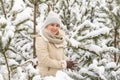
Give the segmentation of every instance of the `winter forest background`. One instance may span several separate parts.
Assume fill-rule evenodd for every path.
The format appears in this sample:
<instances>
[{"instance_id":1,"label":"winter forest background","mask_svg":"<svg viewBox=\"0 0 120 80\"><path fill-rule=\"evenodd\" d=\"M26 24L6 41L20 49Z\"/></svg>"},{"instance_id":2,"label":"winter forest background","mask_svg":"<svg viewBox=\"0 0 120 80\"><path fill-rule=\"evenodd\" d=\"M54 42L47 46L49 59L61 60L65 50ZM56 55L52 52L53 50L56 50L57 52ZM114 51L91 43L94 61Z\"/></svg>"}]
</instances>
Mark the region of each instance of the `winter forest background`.
<instances>
[{"instance_id":1,"label":"winter forest background","mask_svg":"<svg viewBox=\"0 0 120 80\"><path fill-rule=\"evenodd\" d=\"M50 77L48 77L44 80L70 80L70 78L74 80L120 80L120 0L0 0L0 80L42 80L40 76L39 75L37 65L37 59L35 56L34 44L35 40L31 35L36 34L34 33L38 34L40 28L48 13L52 10L59 14L61 18L63 23L62 27L65 32L66 32L67 39L68 45L67 43L67 47L65 50L67 56L79 63L78 64L76 70L73 71L69 70L65 70L64 72L60 72L58 73L56 78Z\"/></svg>"}]
</instances>

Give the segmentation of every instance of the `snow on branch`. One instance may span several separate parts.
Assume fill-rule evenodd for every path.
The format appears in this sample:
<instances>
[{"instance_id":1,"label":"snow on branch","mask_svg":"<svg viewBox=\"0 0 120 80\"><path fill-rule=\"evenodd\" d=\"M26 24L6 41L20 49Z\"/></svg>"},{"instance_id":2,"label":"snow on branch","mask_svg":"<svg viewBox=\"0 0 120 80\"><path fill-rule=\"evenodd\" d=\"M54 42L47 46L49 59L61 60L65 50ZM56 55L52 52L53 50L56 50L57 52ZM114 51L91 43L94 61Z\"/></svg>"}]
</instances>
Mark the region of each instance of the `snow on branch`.
<instances>
[{"instance_id":1,"label":"snow on branch","mask_svg":"<svg viewBox=\"0 0 120 80\"><path fill-rule=\"evenodd\" d=\"M76 29L74 30L76 30L72 35L73 38L79 31L79 30L83 29L85 25L89 25L90 23L90 21L86 20L86 21L82 23L82 24L77 27L75 27Z\"/></svg>"},{"instance_id":2,"label":"snow on branch","mask_svg":"<svg viewBox=\"0 0 120 80\"><path fill-rule=\"evenodd\" d=\"M79 37L78 38L79 41L86 39L92 38L102 35L109 34L110 30L110 28L104 27L98 30L93 31L82 37L81 36Z\"/></svg>"},{"instance_id":3,"label":"snow on branch","mask_svg":"<svg viewBox=\"0 0 120 80\"><path fill-rule=\"evenodd\" d=\"M99 56L100 53L102 52L102 48L97 45L93 44L87 44L87 45L84 43L79 42L73 38L71 38L70 37L69 42L71 45L72 46L76 48L79 48L93 53Z\"/></svg>"},{"instance_id":4,"label":"snow on branch","mask_svg":"<svg viewBox=\"0 0 120 80\"><path fill-rule=\"evenodd\" d=\"M108 52L115 53L119 53L119 50L117 48L113 47L105 47L105 45L102 49L103 52Z\"/></svg>"},{"instance_id":5,"label":"snow on branch","mask_svg":"<svg viewBox=\"0 0 120 80\"><path fill-rule=\"evenodd\" d=\"M12 7L12 11L20 12L21 11L24 9L25 9L25 5L23 1L24 0L15 0L14 6Z\"/></svg>"},{"instance_id":6,"label":"snow on branch","mask_svg":"<svg viewBox=\"0 0 120 80\"><path fill-rule=\"evenodd\" d=\"M26 8L25 10L17 15L15 21L13 23L16 25L20 24L20 23L25 21L31 18L31 16L32 10L30 8Z\"/></svg>"}]
</instances>

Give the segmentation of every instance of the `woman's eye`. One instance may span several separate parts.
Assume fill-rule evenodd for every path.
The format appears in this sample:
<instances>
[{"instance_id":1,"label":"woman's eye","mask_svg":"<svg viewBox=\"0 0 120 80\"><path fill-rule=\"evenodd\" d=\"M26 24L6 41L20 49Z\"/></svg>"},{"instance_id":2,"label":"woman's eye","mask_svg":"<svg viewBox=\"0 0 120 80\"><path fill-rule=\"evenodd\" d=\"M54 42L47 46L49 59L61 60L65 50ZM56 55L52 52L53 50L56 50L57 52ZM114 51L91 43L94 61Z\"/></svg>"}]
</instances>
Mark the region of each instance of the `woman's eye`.
<instances>
[{"instance_id":1,"label":"woman's eye","mask_svg":"<svg viewBox=\"0 0 120 80\"><path fill-rule=\"evenodd\" d=\"M56 24L56 27L60 27L59 23L57 26Z\"/></svg>"},{"instance_id":2,"label":"woman's eye","mask_svg":"<svg viewBox=\"0 0 120 80\"><path fill-rule=\"evenodd\" d=\"M60 27L59 23L57 26L56 24L56 27Z\"/></svg>"}]
</instances>

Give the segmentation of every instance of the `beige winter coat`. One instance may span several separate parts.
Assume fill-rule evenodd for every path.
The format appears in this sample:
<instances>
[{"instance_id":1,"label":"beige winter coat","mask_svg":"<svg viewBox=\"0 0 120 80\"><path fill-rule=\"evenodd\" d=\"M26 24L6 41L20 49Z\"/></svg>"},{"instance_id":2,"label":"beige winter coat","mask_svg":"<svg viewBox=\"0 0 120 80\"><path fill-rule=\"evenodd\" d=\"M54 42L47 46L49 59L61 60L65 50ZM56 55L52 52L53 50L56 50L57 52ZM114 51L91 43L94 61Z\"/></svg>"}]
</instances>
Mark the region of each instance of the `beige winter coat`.
<instances>
[{"instance_id":1,"label":"beige winter coat","mask_svg":"<svg viewBox=\"0 0 120 80\"><path fill-rule=\"evenodd\" d=\"M63 68L62 67L61 60L65 60L67 58L64 53L64 48L58 48L52 44L50 43L49 42L43 35L40 35L40 36L36 38L36 50L38 61L38 65L40 72L41 77L50 76L55 76L55 75L58 70L62 70ZM62 33L64 36L64 32L62 31L59 32Z\"/></svg>"}]
</instances>

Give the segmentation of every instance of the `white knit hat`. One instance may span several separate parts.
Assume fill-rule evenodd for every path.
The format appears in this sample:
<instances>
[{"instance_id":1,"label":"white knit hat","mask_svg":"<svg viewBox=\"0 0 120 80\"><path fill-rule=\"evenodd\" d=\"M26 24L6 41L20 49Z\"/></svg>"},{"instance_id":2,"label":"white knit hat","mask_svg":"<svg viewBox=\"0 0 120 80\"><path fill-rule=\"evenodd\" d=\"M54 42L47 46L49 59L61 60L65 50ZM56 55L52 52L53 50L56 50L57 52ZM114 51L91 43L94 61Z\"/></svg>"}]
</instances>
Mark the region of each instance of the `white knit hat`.
<instances>
[{"instance_id":1,"label":"white knit hat","mask_svg":"<svg viewBox=\"0 0 120 80\"><path fill-rule=\"evenodd\" d=\"M52 23L56 23L60 25L61 28L61 21L57 13L56 13L52 11L50 11L46 19L43 24L42 28L44 28L48 25Z\"/></svg>"}]
</instances>

